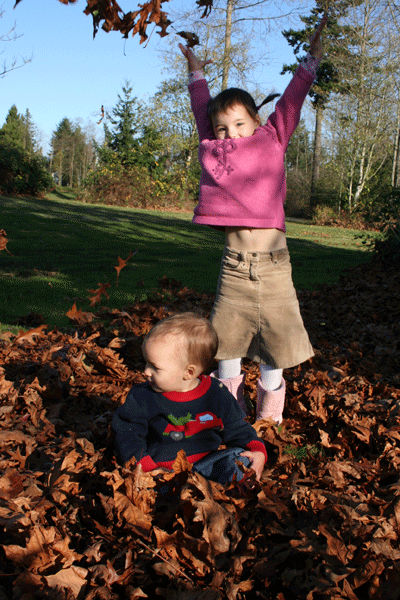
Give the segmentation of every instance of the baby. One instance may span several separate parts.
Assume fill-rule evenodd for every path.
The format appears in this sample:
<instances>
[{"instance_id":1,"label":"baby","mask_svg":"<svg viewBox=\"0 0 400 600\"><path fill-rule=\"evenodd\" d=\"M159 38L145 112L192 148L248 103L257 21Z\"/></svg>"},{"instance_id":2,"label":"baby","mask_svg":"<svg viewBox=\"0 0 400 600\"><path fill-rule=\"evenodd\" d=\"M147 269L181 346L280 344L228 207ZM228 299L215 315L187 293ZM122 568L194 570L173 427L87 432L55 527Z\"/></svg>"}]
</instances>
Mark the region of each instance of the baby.
<instances>
[{"instance_id":1,"label":"baby","mask_svg":"<svg viewBox=\"0 0 400 600\"><path fill-rule=\"evenodd\" d=\"M238 481L243 475L236 462L238 460L255 471L259 480L267 457L265 447L250 424L244 421L244 415L235 398L218 379L202 374L211 366L218 348L217 334L209 321L193 313L182 313L162 320L153 327L144 340L143 353L146 363L144 374L148 382L136 385L129 391L125 403L115 411L112 422L118 456L123 464L134 457L146 472L160 467L171 469L179 450L183 450L195 470L210 479L223 484L231 482L235 474ZM227 447L222 450L218 449L222 445Z\"/></svg>"}]
</instances>

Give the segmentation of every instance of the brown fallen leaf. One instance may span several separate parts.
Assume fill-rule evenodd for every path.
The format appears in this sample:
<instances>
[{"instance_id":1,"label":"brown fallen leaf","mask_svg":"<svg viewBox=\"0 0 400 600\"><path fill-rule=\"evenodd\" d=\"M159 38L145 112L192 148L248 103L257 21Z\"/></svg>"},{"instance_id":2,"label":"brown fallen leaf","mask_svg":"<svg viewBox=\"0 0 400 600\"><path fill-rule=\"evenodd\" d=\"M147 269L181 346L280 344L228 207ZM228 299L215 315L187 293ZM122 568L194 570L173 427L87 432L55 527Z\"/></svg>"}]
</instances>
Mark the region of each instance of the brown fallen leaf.
<instances>
[{"instance_id":1,"label":"brown fallen leaf","mask_svg":"<svg viewBox=\"0 0 400 600\"><path fill-rule=\"evenodd\" d=\"M92 322L95 316L92 312L84 312L80 309L78 309L75 302L72 307L66 314L68 318L80 325L83 325Z\"/></svg>"},{"instance_id":2,"label":"brown fallen leaf","mask_svg":"<svg viewBox=\"0 0 400 600\"><path fill-rule=\"evenodd\" d=\"M296 595L296 600L316 600L370 597L396 600L400 582L398 538L400 527L400 357L395 348L398 340L400 272L396 266L367 264L335 285L310 292L299 290L304 320L317 352L313 360L286 371L287 397L283 423L278 427L264 420L255 426L267 446L269 458L260 483L247 479L224 487L195 473L183 454L176 459L175 471L144 472L133 462L125 468L116 464L109 424L115 407L124 401L131 385L143 381L141 347L143 337L157 321L173 313L193 309L209 317L215 296L186 289L177 281L160 276L160 295L121 309L103 309L94 314L89 326L75 322L66 331L43 329L0 338L0 513L2 562L0 588L12 589L16 599L56 595L65 600L76 600L63 577L69 574L87 600L154 597L153 564L164 573L157 585L157 597L173 600L221 600L269 596L281 600ZM245 358L246 392L254 401L259 366Z\"/></svg>"},{"instance_id":3,"label":"brown fallen leaf","mask_svg":"<svg viewBox=\"0 0 400 600\"><path fill-rule=\"evenodd\" d=\"M65 589L71 592L77 597L86 589L88 570L83 568L71 566L71 567L63 569L52 575L45 576L44 578L49 588L55 588L56 590Z\"/></svg>"}]
</instances>

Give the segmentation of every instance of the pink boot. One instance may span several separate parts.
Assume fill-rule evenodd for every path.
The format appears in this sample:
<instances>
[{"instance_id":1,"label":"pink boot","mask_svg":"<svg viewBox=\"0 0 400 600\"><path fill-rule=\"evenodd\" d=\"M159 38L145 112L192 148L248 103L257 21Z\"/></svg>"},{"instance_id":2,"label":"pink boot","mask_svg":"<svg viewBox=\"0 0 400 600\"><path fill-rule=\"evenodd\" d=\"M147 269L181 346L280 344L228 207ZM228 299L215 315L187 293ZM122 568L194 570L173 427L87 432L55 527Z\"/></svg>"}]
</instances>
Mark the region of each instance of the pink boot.
<instances>
[{"instance_id":1,"label":"pink boot","mask_svg":"<svg viewBox=\"0 0 400 600\"><path fill-rule=\"evenodd\" d=\"M267 391L262 387L260 379L257 384L257 397L256 420L271 418L281 424L285 398L285 380L282 378L281 384L279 388L273 391Z\"/></svg>"},{"instance_id":2,"label":"pink boot","mask_svg":"<svg viewBox=\"0 0 400 600\"><path fill-rule=\"evenodd\" d=\"M247 373L243 372L239 375L235 377L224 379L218 377L218 371L214 371L211 375L212 377L216 378L223 383L237 400L240 407L246 415L248 410L244 398L244 385L246 374Z\"/></svg>"}]
</instances>

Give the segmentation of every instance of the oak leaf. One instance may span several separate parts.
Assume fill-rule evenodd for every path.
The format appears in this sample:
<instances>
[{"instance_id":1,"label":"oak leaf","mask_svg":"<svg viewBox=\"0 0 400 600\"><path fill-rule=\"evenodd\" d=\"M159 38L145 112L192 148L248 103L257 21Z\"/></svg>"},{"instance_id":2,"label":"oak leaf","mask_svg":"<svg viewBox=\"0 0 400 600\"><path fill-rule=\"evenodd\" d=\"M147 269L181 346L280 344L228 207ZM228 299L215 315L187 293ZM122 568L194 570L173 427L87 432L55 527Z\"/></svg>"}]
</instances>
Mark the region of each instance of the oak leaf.
<instances>
[{"instance_id":1,"label":"oak leaf","mask_svg":"<svg viewBox=\"0 0 400 600\"><path fill-rule=\"evenodd\" d=\"M20 331L15 341L16 344L22 342L27 342L32 344L36 343L34 338L38 337L42 338L46 337L43 330L47 328L47 324L45 324L30 330L26 332L24 331Z\"/></svg>"},{"instance_id":2,"label":"oak leaf","mask_svg":"<svg viewBox=\"0 0 400 600\"><path fill-rule=\"evenodd\" d=\"M128 260L137 253L137 249L133 254L131 250L129 253L129 256L124 260L119 257L118 258L118 262L119 262L118 266L114 267L116 269L117 273L117 288L119 283L119 278L120 272L127 264Z\"/></svg>"},{"instance_id":3,"label":"oak leaf","mask_svg":"<svg viewBox=\"0 0 400 600\"><path fill-rule=\"evenodd\" d=\"M66 314L68 318L80 325L83 325L92 322L95 316L92 312L84 312L76 307L76 303L75 301L72 307Z\"/></svg>"},{"instance_id":4,"label":"oak leaf","mask_svg":"<svg viewBox=\"0 0 400 600\"><path fill-rule=\"evenodd\" d=\"M99 287L95 290L91 289L87 290L92 294L94 294L89 298L90 302L90 305L93 306L101 302L101 299L103 295L108 299L110 297L106 290L110 287L111 287L111 283L98 283Z\"/></svg>"},{"instance_id":5,"label":"oak leaf","mask_svg":"<svg viewBox=\"0 0 400 600\"><path fill-rule=\"evenodd\" d=\"M192 471L192 464L188 461L184 450L179 450L176 458L172 466L173 474L171 473L168 477L174 477L174 475L186 472Z\"/></svg>"},{"instance_id":6,"label":"oak leaf","mask_svg":"<svg viewBox=\"0 0 400 600\"><path fill-rule=\"evenodd\" d=\"M5 250L6 250L6 252L12 256L14 256L8 251L7 246L8 240L6 236L7 235L4 229L1 229L0 232L0 251Z\"/></svg>"}]
</instances>

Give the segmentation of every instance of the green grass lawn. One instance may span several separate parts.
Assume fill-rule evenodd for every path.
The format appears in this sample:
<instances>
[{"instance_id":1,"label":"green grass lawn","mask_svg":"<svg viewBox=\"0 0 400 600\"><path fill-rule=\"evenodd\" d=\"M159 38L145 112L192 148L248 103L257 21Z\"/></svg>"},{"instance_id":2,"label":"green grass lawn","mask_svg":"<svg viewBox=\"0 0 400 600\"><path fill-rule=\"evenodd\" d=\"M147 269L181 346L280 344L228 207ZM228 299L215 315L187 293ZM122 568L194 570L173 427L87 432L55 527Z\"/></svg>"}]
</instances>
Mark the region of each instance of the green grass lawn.
<instances>
[{"instance_id":1,"label":"green grass lawn","mask_svg":"<svg viewBox=\"0 0 400 600\"><path fill-rule=\"evenodd\" d=\"M69 321L65 314L75 302L83 310L90 310L88 289L96 289L99 283L110 282L108 307L119 308L145 296L157 287L158 280L164 275L181 281L182 285L201 291L215 291L223 245L223 235L210 228L191 225L191 214L136 210L84 204L72 201L73 194L66 192L43 199L11 198L0 196L1 215L0 228L5 230L9 241L7 247L12 256L5 251L0 252L0 329L7 329L15 320L32 312L41 314L49 326L68 327ZM311 288L320 283L336 282L344 270L368 260L370 256L356 238L356 231L289 222L287 226L288 240L292 261L295 287ZM116 287L118 258L126 259L131 250L136 253L121 272L118 287Z\"/></svg>"}]
</instances>

